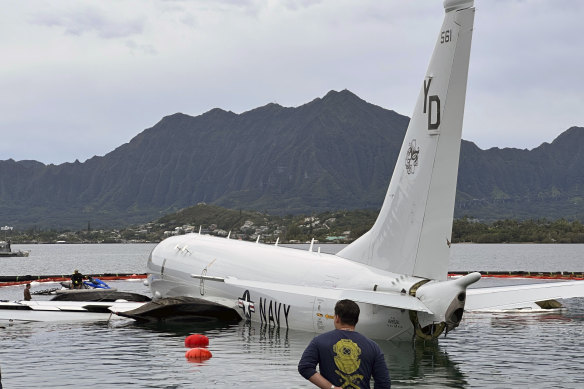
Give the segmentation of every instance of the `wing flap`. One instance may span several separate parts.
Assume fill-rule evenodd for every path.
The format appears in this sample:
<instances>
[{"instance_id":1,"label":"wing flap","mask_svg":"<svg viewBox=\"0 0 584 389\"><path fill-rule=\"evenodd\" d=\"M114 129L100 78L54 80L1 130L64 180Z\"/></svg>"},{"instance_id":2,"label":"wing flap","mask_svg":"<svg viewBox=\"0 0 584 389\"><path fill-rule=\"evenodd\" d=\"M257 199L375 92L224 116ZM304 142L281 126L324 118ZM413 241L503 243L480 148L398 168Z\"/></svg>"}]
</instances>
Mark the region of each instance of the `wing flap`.
<instances>
[{"instance_id":1,"label":"wing flap","mask_svg":"<svg viewBox=\"0 0 584 389\"><path fill-rule=\"evenodd\" d=\"M394 308L424 312L432 314L429 308L418 299L412 296L405 294L341 288L326 288L295 285L258 281L242 280L231 277L226 277L223 281L227 284L243 288L254 290L258 290L275 298L284 299L286 295L293 295L317 297L335 300L348 299L358 302L371 304Z\"/></svg>"},{"instance_id":2,"label":"wing flap","mask_svg":"<svg viewBox=\"0 0 584 389\"><path fill-rule=\"evenodd\" d=\"M584 297L584 281L571 281L567 282L541 283L525 285L484 288L477 288L467 289L467 297L464 309L468 311L490 309L513 309L529 307L535 302L552 299L558 299L578 297Z\"/></svg>"}]
</instances>

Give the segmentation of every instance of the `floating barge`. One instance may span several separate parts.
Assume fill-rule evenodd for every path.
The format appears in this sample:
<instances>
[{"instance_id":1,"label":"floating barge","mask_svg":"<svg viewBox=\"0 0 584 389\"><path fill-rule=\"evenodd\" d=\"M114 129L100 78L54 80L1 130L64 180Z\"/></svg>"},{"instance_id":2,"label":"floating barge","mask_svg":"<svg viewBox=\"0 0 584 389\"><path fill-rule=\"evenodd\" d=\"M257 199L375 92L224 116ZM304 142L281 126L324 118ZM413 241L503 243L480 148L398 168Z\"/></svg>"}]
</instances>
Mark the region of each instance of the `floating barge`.
<instances>
[{"instance_id":1,"label":"floating barge","mask_svg":"<svg viewBox=\"0 0 584 389\"><path fill-rule=\"evenodd\" d=\"M23 250L13 251L11 249L11 244L10 240L6 241L0 241L0 258L7 257L28 257L30 252L31 251L21 251Z\"/></svg>"}]
</instances>

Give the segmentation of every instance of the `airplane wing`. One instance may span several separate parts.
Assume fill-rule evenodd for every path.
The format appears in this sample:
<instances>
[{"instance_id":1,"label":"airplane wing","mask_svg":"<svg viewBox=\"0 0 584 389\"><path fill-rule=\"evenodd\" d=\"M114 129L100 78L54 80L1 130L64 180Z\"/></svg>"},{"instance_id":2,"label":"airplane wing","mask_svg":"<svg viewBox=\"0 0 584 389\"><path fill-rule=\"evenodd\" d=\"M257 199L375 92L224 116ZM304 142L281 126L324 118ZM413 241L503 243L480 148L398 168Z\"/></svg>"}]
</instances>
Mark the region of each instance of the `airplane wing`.
<instances>
[{"instance_id":1,"label":"airplane wing","mask_svg":"<svg viewBox=\"0 0 584 389\"><path fill-rule=\"evenodd\" d=\"M242 280L232 277L227 277L221 280L227 284L251 290L258 290L275 298L284 301L292 295L317 297L335 300L348 299L358 302L378 305L387 307L425 312L431 314L431 310L417 298L406 294L361 290L341 288L325 288L274 283L259 281Z\"/></svg>"},{"instance_id":2,"label":"airplane wing","mask_svg":"<svg viewBox=\"0 0 584 389\"><path fill-rule=\"evenodd\" d=\"M578 297L584 297L584 281L571 281L569 282L563 282L541 283L525 285L497 287L483 288L471 288L467 289L467 296L465 306L465 310L470 311L498 309L515 309L531 307L534 302L555 299L560 299Z\"/></svg>"}]
</instances>

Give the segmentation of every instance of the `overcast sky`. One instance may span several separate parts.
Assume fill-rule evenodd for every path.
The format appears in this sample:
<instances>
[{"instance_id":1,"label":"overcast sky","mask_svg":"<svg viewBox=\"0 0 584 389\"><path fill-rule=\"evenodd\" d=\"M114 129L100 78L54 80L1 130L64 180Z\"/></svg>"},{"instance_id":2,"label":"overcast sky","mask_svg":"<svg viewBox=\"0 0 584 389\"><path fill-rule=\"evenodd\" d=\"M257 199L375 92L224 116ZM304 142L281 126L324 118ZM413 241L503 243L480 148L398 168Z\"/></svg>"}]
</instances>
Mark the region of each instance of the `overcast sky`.
<instances>
[{"instance_id":1,"label":"overcast sky","mask_svg":"<svg viewBox=\"0 0 584 389\"><path fill-rule=\"evenodd\" d=\"M239 113L273 102L289 107L302 105L333 90L348 89L370 103L410 116L443 18L442 0L182 0L57 1L1 1L0 28L0 159L30 159L57 164L104 155L176 111L195 116L217 107ZM482 148L499 147L533 148L552 140L571 126L584 126L584 0L477 0L463 136Z\"/></svg>"}]
</instances>

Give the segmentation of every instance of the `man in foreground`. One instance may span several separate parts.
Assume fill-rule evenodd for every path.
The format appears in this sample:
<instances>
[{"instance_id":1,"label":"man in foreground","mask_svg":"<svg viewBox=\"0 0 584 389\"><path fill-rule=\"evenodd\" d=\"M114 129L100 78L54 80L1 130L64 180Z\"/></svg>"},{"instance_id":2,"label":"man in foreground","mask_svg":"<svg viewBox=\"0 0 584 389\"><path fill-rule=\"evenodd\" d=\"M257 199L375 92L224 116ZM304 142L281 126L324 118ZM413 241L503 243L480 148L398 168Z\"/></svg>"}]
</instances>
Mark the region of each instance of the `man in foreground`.
<instances>
[{"instance_id":1,"label":"man in foreground","mask_svg":"<svg viewBox=\"0 0 584 389\"><path fill-rule=\"evenodd\" d=\"M382 351L376 343L355 331L360 312L359 306L353 300L340 300L335 305L334 330L315 337L305 350L299 362L298 369L300 374L321 389L346 388L370 388L370 379L374 379L376 389L390 388L390 377ZM319 365L320 373L316 369L316 365Z\"/></svg>"}]
</instances>

